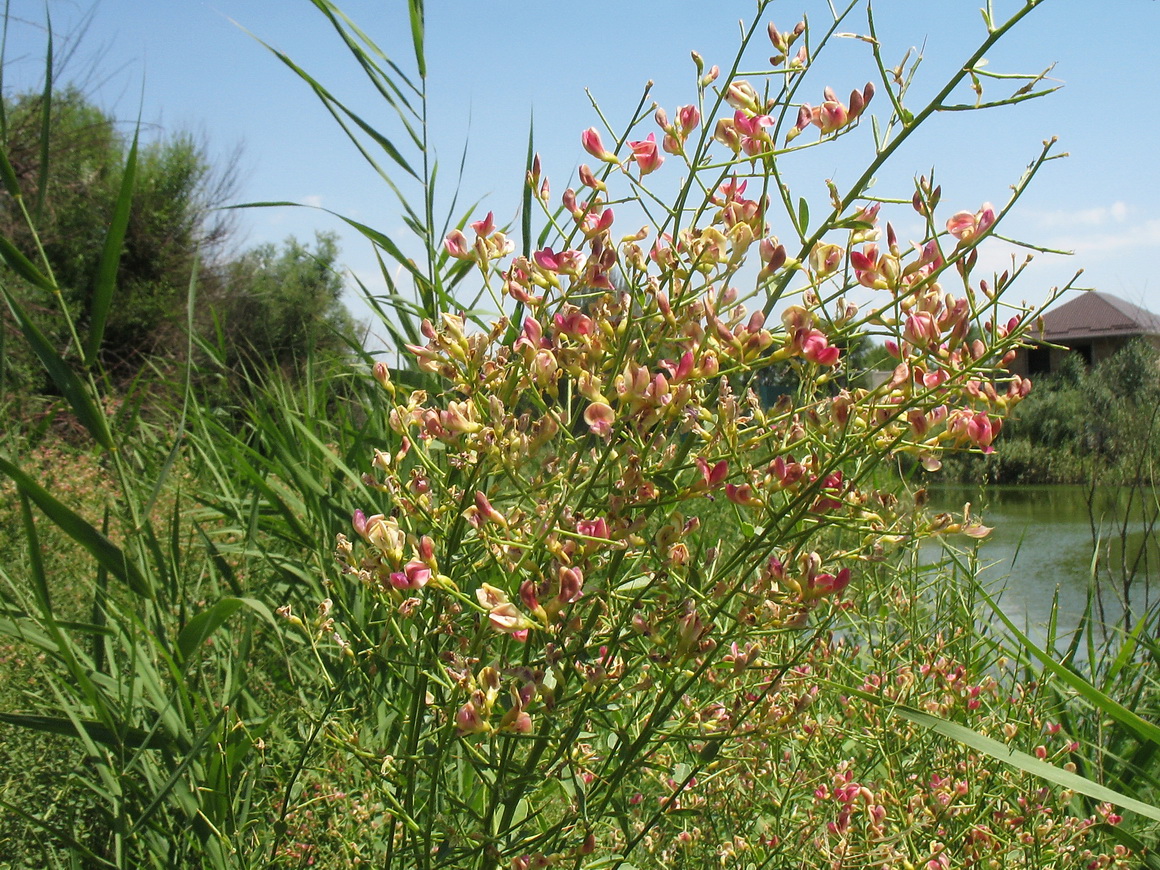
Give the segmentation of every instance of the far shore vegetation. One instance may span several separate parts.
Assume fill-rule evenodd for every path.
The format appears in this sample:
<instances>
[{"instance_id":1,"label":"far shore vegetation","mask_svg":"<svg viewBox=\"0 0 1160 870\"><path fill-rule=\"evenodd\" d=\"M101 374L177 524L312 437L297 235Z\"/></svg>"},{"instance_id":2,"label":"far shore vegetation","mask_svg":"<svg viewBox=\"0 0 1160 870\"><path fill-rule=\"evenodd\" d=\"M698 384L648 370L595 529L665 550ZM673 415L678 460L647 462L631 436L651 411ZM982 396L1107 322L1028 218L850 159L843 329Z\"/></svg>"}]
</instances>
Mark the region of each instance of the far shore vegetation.
<instances>
[{"instance_id":1,"label":"far shore vegetation","mask_svg":"<svg viewBox=\"0 0 1160 870\"><path fill-rule=\"evenodd\" d=\"M1031 394L1003 424L1001 448L989 454L973 453L948 457L942 472L948 482L1006 484L1087 484L1108 485L1151 484L1160 466L1160 355L1147 340L1133 339L1111 357L1089 368L1078 353L1069 354L1061 371L1036 379Z\"/></svg>"}]
</instances>

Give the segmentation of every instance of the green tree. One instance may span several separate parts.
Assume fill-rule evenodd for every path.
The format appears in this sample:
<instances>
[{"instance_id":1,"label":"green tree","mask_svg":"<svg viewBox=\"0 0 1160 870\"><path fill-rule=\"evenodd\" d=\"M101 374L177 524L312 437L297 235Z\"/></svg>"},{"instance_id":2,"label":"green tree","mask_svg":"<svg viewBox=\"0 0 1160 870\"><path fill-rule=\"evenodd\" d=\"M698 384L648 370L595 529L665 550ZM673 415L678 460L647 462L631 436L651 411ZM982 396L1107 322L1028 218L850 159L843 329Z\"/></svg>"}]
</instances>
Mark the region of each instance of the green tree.
<instances>
[{"instance_id":1,"label":"green tree","mask_svg":"<svg viewBox=\"0 0 1160 870\"><path fill-rule=\"evenodd\" d=\"M339 356L357 337L356 325L342 303L343 280L335 265L339 252L334 234L317 235L313 248L290 238L280 247L269 243L229 258L223 252L232 224L220 208L232 195L235 159L215 168L204 145L186 133L156 138L139 148L128 222L118 268L114 300L104 332L99 361L117 384L137 375L146 359L173 358L175 349L185 347L187 293L197 260L204 264L197 274L198 311L193 328L204 336L216 335L221 344L218 357L233 373L271 366L295 374L312 354ZM43 94L22 94L5 99L1 143L12 166L35 233L15 197L0 191L0 233L33 262L47 260L60 291L59 296L21 281L7 269L0 274L59 352L67 358L78 353L60 308L66 308L82 343L87 340L102 251L121 187L131 143L113 116L93 104L80 90L69 87L51 95L46 144L43 123L45 104ZM51 391L42 369L21 340L7 312L0 313L2 389L9 393Z\"/></svg>"},{"instance_id":2,"label":"green tree","mask_svg":"<svg viewBox=\"0 0 1160 870\"><path fill-rule=\"evenodd\" d=\"M1037 381L1032 392L1004 427L1002 445L990 456L959 456L948 463L949 474L967 480L986 478L997 483L1084 483L1091 482L1125 484L1150 478L1160 462L1160 355L1146 340L1136 339L1094 367L1086 367L1078 354L1068 354L1060 371Z\"/></svg>"},{"instance_id":3,"label":"green tree","mask_svg":"<svg viewBox=\"0 0 1160 870\"><path fill-rule=\"evenodd\" d=\"M38 242L61 290L59 298L5 276L28 308L39 315L40 325L62 351L71 349L57 306L65 305L85 340L105 237L119 191L130 144L113 116L96 106L77 88L70 87L54 93L48 106L47 143L42 125L45 106L42 94L22 94L4 99L3 145L25 202L30 207L35 234L15 200L6 190L0 196L0 233L31 259L39 262ZM229 234L229 221L215 211L232 191L233 160L222 170L214 170L203 146L186 133L148 141L140 148L129 220L117 276L117 295L105 332L101 358L107 370L120 377L135 373L145 357L172 346L184 320L184 302L195 258L212 256ZM32 368L17 364L28 387Z\"/></svg>"},{"instance_id":4,"label":"green tree","mask_svg":"<svg viewBox=\"0 0 1160 870\"><path fill-rule=\"evenodd\" d=\"M351 343L358 341L356 324L342 301L344 282L336 264L339 254L336 234L321 232L315 234L314 250L291 236L280 246L266 243L248 251L224 265L218 297L210 302L225 338L226 362L232 368L262 368L274 366L289 375L297 375L310 355L331 358L344 355Z\"/></svg>"}]
</instances>

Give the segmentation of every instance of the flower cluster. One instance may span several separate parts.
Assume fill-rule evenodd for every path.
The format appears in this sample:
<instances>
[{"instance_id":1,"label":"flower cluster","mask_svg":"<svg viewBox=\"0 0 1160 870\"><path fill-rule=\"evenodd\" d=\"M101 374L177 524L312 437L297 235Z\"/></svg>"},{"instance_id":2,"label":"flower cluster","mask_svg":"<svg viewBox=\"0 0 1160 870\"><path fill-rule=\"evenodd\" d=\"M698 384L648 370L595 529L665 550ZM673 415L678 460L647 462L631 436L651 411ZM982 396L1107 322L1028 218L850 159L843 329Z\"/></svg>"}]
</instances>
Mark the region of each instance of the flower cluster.
<instances>
[{"instance_id":1,"label":"flower cluster","mask_svg":"<svg viewBox=\"0 0 1160 870\"><path fill-rule=\"evenodd\" d=\"M550 866L555 855L587 855L594 834L578 808L605 815L643 805L636 787L642 765L668 743L688 748L652 810L663 814L697 805L698 775L731 740L769 741L805 727L818 691L803 658L836 615L850 607L861 576L901 545L936 534L987 532L970 514L924 518L881 482L884 463L907 459L934 470L944 450L992 450L1004 416L1028 393L1030 382L1006 370L1035 311L1003 309L999 291L972 279L976 250L998 219L990 206L936 224L937 194L918 184L928 232L920 241L902 243L877 200L834 197L835 215L811 238L801 209L784 219L769 171L780 153L774 138L788 107L758 82L722 81L697 58L698 101L651 115L658 129L619 137L611 151L595 127L581 133L580 144L598 163L555 200L538 156L527 173L531 196L548 223L539 243L522 256L492 215L444 239L447 256L474 265L502 311L490 322L445 310L422 321L405 378L379 363L373 373L388 395L392 444L376 453L366 483L379 494L381 514L354 516L358 547L340 537L338 559L350 587L370 595L374 612L354 658L369 676L411 660L421 680L392 676L400 690L423 693L398 718L447 756L554 795L560 817L550 836L557 851L495 852L512 866ZM867 84L843 102L827 87L820 107L798 106L787 141L812 124L826 140L853 131L875 94ZM618 222L666 167L666 154L687 171L679 206L626 233ZM862 816L886 824L857 779L840 772L818 792L822 804L837 802L839 831ZM775 63L796 77L807 64L802 25L787 33L769 28ZM893 357L893 369L874 381L858 370L849 349L876 336ZM486 825L515 823L516 801L498 786ZM632 851L650 832L614 832L604 847ZM681 848L692 848L700 833L681 829ZM793 256L774 230L803 243Z\"/></svg>"}]
</instances>

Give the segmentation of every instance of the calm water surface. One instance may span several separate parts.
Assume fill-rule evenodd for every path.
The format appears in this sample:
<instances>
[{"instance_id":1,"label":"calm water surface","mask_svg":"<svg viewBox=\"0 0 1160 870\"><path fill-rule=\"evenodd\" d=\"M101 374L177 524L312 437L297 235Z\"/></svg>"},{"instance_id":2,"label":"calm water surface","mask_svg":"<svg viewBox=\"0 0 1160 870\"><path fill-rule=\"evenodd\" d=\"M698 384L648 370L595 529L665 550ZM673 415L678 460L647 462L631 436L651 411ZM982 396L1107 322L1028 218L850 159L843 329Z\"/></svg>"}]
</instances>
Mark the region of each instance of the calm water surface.
<instances>
[{"instance_id":1,"label":"calm water surface","mask_svg":"<svg viewBox=\"0 0 1160 870\"><path fill-rule=\"evenodd\" d=\"M1059 593L1060 631L1073 629L1079 622L1093 581L1094 523L1096 536L1101 540L1095 578L1104 599L1108 621L1121 617L1121 579L1124 567L1137 564L1137 576L1128 594L1137 617L1160 596L1160 554L1155 535L1147 535L1147 516L1156 514L1156 493L1146 491L1150 504L1142 507L1138 490L1133 500L1127 489L1109 488L1098 490L1090 500L1087 487L1059 486L991 487L982 492L972 487L931 488L931 508L959 512L966 501L972 503L972 514L980 513L985 524L995 528L979 549L982 563L989 566L982 575L991 588L1003 586L1002 610L1019 626L1030 628L1032 636L1042 640L1053 597Z\"/></svg>"}]
</instances>

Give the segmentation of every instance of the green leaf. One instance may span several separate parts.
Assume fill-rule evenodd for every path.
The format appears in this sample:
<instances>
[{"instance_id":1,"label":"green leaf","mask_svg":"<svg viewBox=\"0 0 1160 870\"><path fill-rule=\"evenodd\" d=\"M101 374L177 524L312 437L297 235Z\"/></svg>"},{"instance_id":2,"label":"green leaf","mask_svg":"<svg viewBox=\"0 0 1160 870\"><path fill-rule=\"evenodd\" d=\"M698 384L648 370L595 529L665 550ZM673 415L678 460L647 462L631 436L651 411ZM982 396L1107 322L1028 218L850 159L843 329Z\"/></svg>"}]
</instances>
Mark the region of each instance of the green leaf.
<instances>
[{"instance_id":1,"label":"green leaf","mask_svg":"<svg viewBox=\"0 0 1160 870\"><path fill-rule=\"evenodd\" d=\"M58 388L65 397L80 421L99 444L108 449L115 447L105 414L98 408L89 391L66 361L60 357L6 287L0 284L0 289L24 336ZM0 257L4 254L4 246L12 247L7 241L0 237ZM51 292L56 292L54 285L42 278Z\"/></svg>"},{"instance_id":2,"label":"green leaf","mask_svg":"<svg viewBox=\"0 0 1160 870\"><path fill-rule=\"evenodd\" d=\"M668 493L673 493L677 491L677 486L672 476L662 473L658 473L651 477L651 482L655 484L662 491Z\"/></svg>"},{"instance_id":3,"label":"green leaf","mask_svg":"<svg viewBox=\"0 0 1160 870\"><path fill-rule=\"evenodd\" d=\"M41 100L41 125L39 137L39 165L37 184L37 194L35 208L36 222L39 224L43 217L49 179L50 163L50 144L51 138L54 54L53 32L49 10L47 4L45 9L46 19L45 23L47 38L45 65L44 88Z\"/></svg>"},{"instance_id":4,"label":"green leaf","mask_svg":"<svg viewBox=\"0 0 1160 870\"><path fill-rule=\"evenodd\" d=\"M423 0L408 0L412 38L418 72L421 80L426 78L426 70L424 46L424 32L425 28Z\"/></svg>"},{"instance_id":5,"label":"green leaf","mask_svg":"<svg viewBox=\"0 0 1160 870\"><path fill-rule=\"evenodd\" d=\"M0 713L0 721L9 724L45 733L51 733L73 737L81 736L76 732L78 724L83 729L88 738L97 743L116 749L130 748L151 749L158 749L172 746L172 742L166 735L137 728L113 729L100 722L88 720L74 720L64 717L56 717L28 714Z\"/></svg>"},{"instance_id":6,"label":"green leaf","mask_svg":"<svg viewBox=\"0 0 1160 870\"><path fill-rule=\"evenodd\" d=\"M210 608L194 616L180 632L176 644L179 655L183 661L187 661L209 637L242 607L248 607L263 617L271 625L275 624L275 620L266 605L256 599L248 598L227 597L219 601Z\"/></svg>"},{"instance_id":7,"label":"green leaf","mask_svg":"<svg viewBox=\"0 0 1160 870\"><path fill-rule=\"evenodd\" d=\"M4 185L9 194L13 199L18 200L22 198L22 193L14 170L8 157L7 148L0 148L0 178L2 178Z\"/></svg>"},{"instance_id":8,"label":"green leaf","mask_svg":"<svg viewBox=\"0 0 1160 870\"><path fill-rule=\"evenodd\" d=\"M51 621L53 612L49 587L43 563L43 554L28 497L22 493L21 498L21 511L28 551L30 577L34 594L43 617Z\"/></svg>"},{"instance_id":9,"label":"green leaf","mask_svg":"<svg viewBox=\"0 0 1160 870\"><path fill-rule=\"evenodd\" d=\"M153 598L153 589L138 568L125 553L84 519L56 499L19 468L0 455L0 471L12 479L22 493L40 508L42 512L64 532L88 551L96 561L137 594L149 598Z\"/></svg>"},{"instance_id":10,"label":"green leaf","mask_svg":"<svg viewBox=\"0 0 1160 870\"><path fill-rule=\"evenodd\" d=\"M84 354L86 361L91 364L95 361L104 333L115 287L118 269L122 254L124 240L129 220L136 173L138 149L138 130L134 135L124 168L120 188L106 237L93 294L89 331Z\"/></svg>"},{"instance_id":11,"label":"green leaf","mask_svg":"<svg viewBox=\"0 0 1160 870\"><path fill-rule=\"evenodd\" d=\"M528 180L529 174L532 170L535 158L534 145L534 112L529 121L529 132L521 210L521 221L522 255L527 258L531 258L531 220L532 200L534 195L538 195L538 191L533 191L533 186Z\"/></svg>"},{"instance_id":12,"label":"green leaf","mask_svg":"<svg viewBox=\"0 0 1160 870\"><path fill-rule=\"evenodd\" d=\"M56 293L58 289L54 283L48 278L6 238L0 236L0 259L22 278L32 284L50 293Z\"/></svg>"},{"instance_id":13,"label":"green leaf","mask_svg":"<svg viewBox=\"0 0 1160 870\"><path fill-rule=\"evenodd\" d=\"M888 708L891 713L948 737L1010 766L1102 802L1107 802L1160 822L1160 808L1129 797L1076 774L1055 766L1026 753L1011 748L999 741L981 734L963 725L904 706Z\"/></svg>"},{"instance_id":14,"label":"green leaf","mask_svg":"<svg viewBox=\"0 0 1160 870\"><path fill-rule=\"evenodd\" d=\"M649 587L654 581L649 575L642 575L628 580L616 587L614 591L618 593L625 594Z\"/></svg>"}]
</instances>

